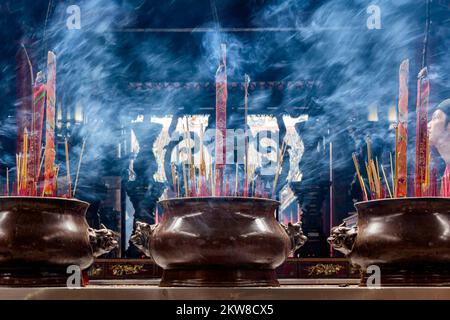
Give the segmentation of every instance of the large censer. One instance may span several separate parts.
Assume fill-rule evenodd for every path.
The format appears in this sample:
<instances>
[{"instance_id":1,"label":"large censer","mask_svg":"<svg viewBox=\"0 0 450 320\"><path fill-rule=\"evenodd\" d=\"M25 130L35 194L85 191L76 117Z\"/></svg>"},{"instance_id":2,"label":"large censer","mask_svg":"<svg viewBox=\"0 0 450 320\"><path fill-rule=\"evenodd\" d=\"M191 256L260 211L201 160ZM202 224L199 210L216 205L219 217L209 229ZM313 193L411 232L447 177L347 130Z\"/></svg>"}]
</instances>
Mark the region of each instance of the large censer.
<instances>
[{"instance_id":1,"label":"large censer","mask_svg":"<svg viewBox=\"0 0 450 320\"><path fill-rule=\"evenodd\" d=\"M418 197L416 198L400 198L373 200L356 203L355 206L358 212L358 222L356 227L349 228L343 224L332 229L331 235L328 239L329 243L337 250L348 256L353 264L361 267L361 286L365 286L371 274L366 272L367 268L372 265L379 266L381 286L450 286L450 198L432 197Z\"/></svg>"},{"instance_id":2,"label":"large censer","mask_svg":"<svg viewBox=\"0 0 450 320\"><path fill-rule=\"evenodd\" d=\"M80 200L61 198L20 196L0 197L0 285L11 286L66 286L69 275L68 266L75 266L83 270L89 267L93 263L94 258L110 251L118 246L118 235L102 226L101 230L94 230L88 226L85 216L89 204Z\"/></svg>"},{"instance_id":3,"label":"large censer","mask_svg":"<svg viewBox=\"0 0 450 320\"><path fill-rule=\"evenodd\" d=\"M161 287L176 286L279 286L274 269L281 265L292 251L301 247L306 240L299 224L284 226L278 223L274 214L279 205L277 201L261 198L239 197L196 197L164 200L160 202L164 212L162 223L155 225L149 225L141 222L137 222L136 231L132 238L133 243L164 269L160 285Z\"/></svg>"}]
</instances>

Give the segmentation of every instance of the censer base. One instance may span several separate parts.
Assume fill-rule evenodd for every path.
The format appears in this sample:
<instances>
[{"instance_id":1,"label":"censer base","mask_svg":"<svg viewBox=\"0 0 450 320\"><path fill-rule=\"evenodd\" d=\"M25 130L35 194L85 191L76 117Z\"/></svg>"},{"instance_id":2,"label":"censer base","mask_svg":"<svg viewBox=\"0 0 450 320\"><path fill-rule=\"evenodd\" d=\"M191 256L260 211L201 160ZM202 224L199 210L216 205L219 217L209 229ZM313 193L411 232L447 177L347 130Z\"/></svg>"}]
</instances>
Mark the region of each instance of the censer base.
<instances>
[{"instance_id":1,"label":"censer base","mask_svg":"<svg viewBox=\"0 0 450 320\"><path fill-rule=\"evenodd\" d=\"M275 270L262 270L240 269L197 269L193 270L185 269L170 269L168 270L164 270L159 286L162 287L276 287L280 286L276 276Z\"/></svg>"},{"instance_id":2,"label":"censer base","mask_svg":"<svg viewBox=\"0 0 450 320\"><path fill-rule=\"evenodd\" d=\"M71 275L66 273L66 268L0 268L0 286L17 287L66 287L68 278Z\"/></svg>"},{"instance_id":3,"label":"censer base","mask_svg":"<svg viewBox=\"0 0 450 320\"><path fill-rule=\"evenodd\" d=\"M450 287L450 264L444 264L440 265L379 265L381 274L380 281L381 287L397 287L401 286L403 287L407 286L422 287ZM367 280L371 275L361 271L361 279L360 286L365 287L373 283L373 280Z\"/></svg>"}]
</instances>

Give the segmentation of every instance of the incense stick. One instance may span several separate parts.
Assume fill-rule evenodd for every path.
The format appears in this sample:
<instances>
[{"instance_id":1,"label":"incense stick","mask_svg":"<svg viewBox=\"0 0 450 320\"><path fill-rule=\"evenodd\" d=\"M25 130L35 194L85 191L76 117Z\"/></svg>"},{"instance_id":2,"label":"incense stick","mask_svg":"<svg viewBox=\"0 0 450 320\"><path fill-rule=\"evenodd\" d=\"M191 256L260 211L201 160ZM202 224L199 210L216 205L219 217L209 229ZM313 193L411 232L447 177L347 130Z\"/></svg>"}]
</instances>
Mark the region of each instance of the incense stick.
<instances>
[{"instance_id":1,"label":"incense stick","mask_svg":"<svg viewBox=\"0 0 450 320\"><path fill-rule=\"evenodd\" d=\"M9 170L7 166L6 171L6 195L9 196Z\"/></svg>"},{"instance_id":2,"label":"incense stick","mask_svg":"<svg viewBox=\"0 0 450 320\"><path fill-rule=\"evenodd\" d=\"M283 141L279 156L277 163L277 167L275 175L273 187L272 196L273 198L275 195L276 187L280 171L282 162L286 148L285 140L283 140Z\"/></svg>"},{"instance_id":3,"label":"incense stick","mask_svg":"<svg viewBox=\"0 0 450 320\"><path fill-rule=\"evenodd\" d=\"M17 195L20 195L20 180L21 164L20 157L21 159L20 153L18 154L16 154L16 171L17 187Z\"/></svg>"},{"instance_id":4,"label":"incense stick","mask_svg":"<svg viewBox=\"0 0 450 320\"><path fill-rule=\"evenodd\" d=\"M185 191L184 194L185 197L188 197L188 188L187 177L186 172L185 165L183 162L182 164L183 178Z\"/></svg>"},{"instance_id":5,"label":"incense stick","mask_svg":"<svg viewBox=\"0 0 450 320\"><path fill-rule=\"evenodd\" d=\"M176 184L176 179L175 170L175 166L173 162L171 162L171 171L172 177L173 189L175 193L175 198L176 196L176 191L177 193Z\"/></svg>"},{"instance_id":6,"label":"incense stick","mask_svg":"<svg viewBox=\"0 0 450 320\"><path fill-rule=\"evenodd\" d=\"M82 148L81 150L78 164L77 169L75 183L73 193L74 198L77 190L77 189L79 174L81 166L81 164L83 157L83 152L84 154L86 140L84 139L83 141Z\"/></svg>"},{"instance_id":7,"label":"incense stick","mask_svg":"<svg viewBox=\"0 0 450 320\"><path fill-rule=\"evenodd\" d=\"M56 168L55 176L56 190L58 190L58 177L60 169L60 165L59 164Z\"/></svg>"},{"instance_id":8,"label":"incense stick","mask_svg":"<svg viewBox=\"0 0 450 320\"><path fill-rule=\"evenodd\" d=\"M379 179L378 169L375 167L375 163L372 158L370 163L372 175L373 175L373 179L375 188L375 192L378 199L381 198L380 180Z\"/></svg>"},{"instance_id":9,"label":"incense stick","mask_svg":"<svg viewBox=\"0 0 450 320\"><path fill-rule=\"evenodd\" d=\"M239 178L238 173L238 169L239 167L237 162L236 161L235 176L235 189L234 196L237 196L238 190L238 180Z\"/></svg>"},{"instance_id":10,"label":"incense stick","mask_svg":"<svg viewBox=\"0 0 450 320\"><path fill-rule=\"evenodd\" d=\"M360 185L363 193L363 198L364 196L365 200L368 200L367 192L365 186L364 181L361 175L358 163L356 158L356 154L354 153L353 152L352 156L355 167Z\"/></svg>"},{"instance_id":11,"label":"incense stick","mask_svg":"<svg viewBox=\"0 0 450 320\"><path fill-rule=\"evenodd\" d=\"M70 170L69 152L68 147L68 141L66 137L65 141L65 145L66 163L67 180L68 188L68 196L70 199L71 195L71 187Z\"/></svg>"},{"instance_id":12,"label":"incense stick","mask_svg":"<svg viewBox=\"0 0 450 320\"><path fill-rule=\"evenodd\" d=\"M392 157L392 153L391 152L389 153L390 157L390 163L391 177L393 193L393 196L396 197L396 187L394 179L395 179L393 171L394 170Z\"/></svg>"},{"instance_id":13,"label":"incense stick","mask_svg":"<svg viewBox=\"0 0 450 320\"><path fill-rule=\"evenodd\" d=\"M387 187L389 195L390 195L390 198L393 198L393 196L390 189L388 179L387 179L383 165L381 165L382 173Z\"/></svg>"}]
</instances>

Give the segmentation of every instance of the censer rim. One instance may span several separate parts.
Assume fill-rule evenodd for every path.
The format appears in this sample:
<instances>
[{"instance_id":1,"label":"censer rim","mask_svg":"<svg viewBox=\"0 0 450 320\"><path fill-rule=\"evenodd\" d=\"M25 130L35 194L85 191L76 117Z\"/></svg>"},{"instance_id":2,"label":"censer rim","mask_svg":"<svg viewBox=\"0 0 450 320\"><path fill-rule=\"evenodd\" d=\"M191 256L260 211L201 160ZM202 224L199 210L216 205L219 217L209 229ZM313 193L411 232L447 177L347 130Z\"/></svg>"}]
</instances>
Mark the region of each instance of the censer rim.
<instances>
[{"instance_id":1,"label":"censer rim","mask_svg":"<svg viewBox=\"0 0 450 320\"><path fill-rule=\"evenodd\" d=\"M355 203L354 204L355 207L373 204L376 203L394 202L401 201L413 201L439 200L450 201L450 197L434 196L429 196L425 197L402 197L392 198L376 199L364 201L360 201Z\"/></svg>"},{"instance_id":2,"label":"censer rim","mask_svg":"<svg viewBox=\"0 0 450 320\"><path fill-rule=\"evenodd\" d=\"M250 200L255 201L253 200L264 202L271 202L278 205L278 207L281 203L279 201L272 199L261 198L255 197L231 196L205 196L203 197L183 197L166 199L158 201L158 204L160 204L178 201L182 200L184 201L188 200L193 201L214 200L212 199L218 200L216 199L225 200L237 199L242 200Z\"/></svg>"},{"instance_id":3,"label":"censer rim","mask_svg":"<svg viewBox=\"0 0 450 320\"><path fill-rule=\"evenodd\" d=\"M32 196L0 196L0 201L4 199L18 199L41 200L47 200L66 201L80 203L88 205L90 205L88 202L74 198L54 197L50 197Z\"/></svg>"}]
</instances>

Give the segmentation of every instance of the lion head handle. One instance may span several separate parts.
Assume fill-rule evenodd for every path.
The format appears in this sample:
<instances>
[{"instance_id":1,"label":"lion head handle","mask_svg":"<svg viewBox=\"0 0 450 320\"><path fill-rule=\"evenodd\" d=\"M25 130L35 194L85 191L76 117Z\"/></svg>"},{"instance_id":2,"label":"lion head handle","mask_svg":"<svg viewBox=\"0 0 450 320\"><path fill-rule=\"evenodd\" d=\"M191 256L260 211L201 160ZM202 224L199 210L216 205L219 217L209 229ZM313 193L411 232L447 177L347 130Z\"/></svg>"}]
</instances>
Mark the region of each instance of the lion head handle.
<instances>
[{"instance_id":1,"label":"lion head handle","mask_svg":"<svg viewBox=\"0 0 450 320\"><path fill-rule=\"evenodd\" d=\"M347 227L345 222L340 225L331 229L331 234L327 240L330 245L336 250L346 255L350 254L352 250L354 242L355 242L357 234L357 227Z\"/></svg>"},{"instance_id":2,"label":"lion head handle","mask_svg":"<svg viewBox=\"0 0 450 320\"><path fill-rule=\"evenodd\" d=\"M281 224L281 225L289 236L291 243L291 252L295 252L296 251L303 246L308 239L303 233L302 229L302 225L300 221L294 224L288 222L288 225Z\"/></svg>"},{"instance_id":3,"label":"lion head handle","mask_svg":"<svg viewBox=\"0 0 450 320\"><path fill-rule=\"evenodd\" d=\"M119 243L118 241L119 237L119 234L111 230L106 228L102 223L100 229L96 229L90 228L88 229L90 245L91 245L94 257L97 257L109 252L118 247Z\"/></svg>"},{"instance_id":4,"label":"lion head handle","mask_svg":"<svg viewBox=\"0 0 450 320\"><path fill-rule=\"evenodd\" d=\"M135 230L133 234L130 239L132 243L148 257L151 257L150 246L150 239L153 232L157 225L157 224L152 225L142 222L136 221Z\"/></svg>"}]
</instances>

